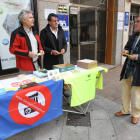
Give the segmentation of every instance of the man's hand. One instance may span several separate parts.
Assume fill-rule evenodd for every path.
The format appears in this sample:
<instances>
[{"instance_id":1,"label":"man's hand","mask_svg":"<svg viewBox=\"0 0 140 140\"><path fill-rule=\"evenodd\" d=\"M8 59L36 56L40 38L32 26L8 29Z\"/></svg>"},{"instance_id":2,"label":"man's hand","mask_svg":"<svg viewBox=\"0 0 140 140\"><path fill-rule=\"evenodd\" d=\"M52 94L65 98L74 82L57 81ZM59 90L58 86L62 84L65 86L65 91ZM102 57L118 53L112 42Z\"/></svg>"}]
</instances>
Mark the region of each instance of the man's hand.
<instances>
[{"instance_id":1,"label":"man's hand","mask_svg":"<svg viewBox=\"0 0 140 140\"><path fill-rule=\"evenodd\" d=\"M52 50L52 55L59 55L60 53L58 51L54 50Z\"/></svg>"},{"instance_id":2,"label":"man's hand","mask_svg":"<svg viewBox=\"0 0 140 140\"><path fill-rule=\"evenodd\" d=\"M135 60L136 60L137 56L136 54L133 54L129 56L130 59Z\"/></svg>"},{"instance_id":3,"label":"man's hand","mask_svg":"<svg viewBox=\"0 0 140 140\"><path fill-rule=\"evenodd\" d=\"M61 54L64 54L65 53L65 49L61 49Z\"/></svg>"},{"instance_id":4,"label":"man's hand","mask_svg":"<svg viewBox=\"0 0 140 140\"><path fill-rule=\"evenodd\" d=\"M129 51L128 50L124 50L123 48L122 55L129 54Z\"/></svg>"},{"instance_id":5,"label":"man's hand","mask_svg":"<svg viewBox=\"0 0 140 140\"><path fill-rule=\"evenodd\" d=\"M28 56L32 58L36 58L38 55L33 52L29 51L29 52Z\"/></svg>"},{"instance_id":6,"label":"man's hand","mask_svg":"<svg viewBox=\"0 0 140 140\"><path fill-rule=\"evenodd\" d=\"M44 51L42 50L40 50L40 54L43 55L44 55Z\"/></svg>"}]
</instances>

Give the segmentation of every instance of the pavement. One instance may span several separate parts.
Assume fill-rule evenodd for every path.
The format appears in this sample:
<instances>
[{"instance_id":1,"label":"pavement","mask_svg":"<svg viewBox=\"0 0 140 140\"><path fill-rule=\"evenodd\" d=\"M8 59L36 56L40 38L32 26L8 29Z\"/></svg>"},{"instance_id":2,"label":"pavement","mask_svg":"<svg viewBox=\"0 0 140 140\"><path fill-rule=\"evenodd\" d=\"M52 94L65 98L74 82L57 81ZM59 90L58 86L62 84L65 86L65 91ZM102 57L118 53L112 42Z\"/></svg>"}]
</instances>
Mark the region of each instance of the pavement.
<instances>
[{"instance_id":1,"label":"pavement","mask_svg":"<svg viewBox=\"0 0 140 140\"><path fill-rule=\"evenodd\" d=\"M95 99L92 100L89 106L88 111L90 115L91 126L85 127L87 126L72 126L66 125L66 123L69 118L67 117L69 113L65 112L61 116L51 121L38 126L28 130L21 132L10 137L5 140L140 140L140 122L137 124L133 124L131 123L132 113L129 115L118 117L114 115L116 112L120 111L122 106L121 95L122 82L120 80L119 82L119 77L121 69L121 67L117 67L109 70L109 72L105 74L104 72L103 76L104 80L103 81L104 83L103 90L97 90Z\"/></svg>"}]
</instances>

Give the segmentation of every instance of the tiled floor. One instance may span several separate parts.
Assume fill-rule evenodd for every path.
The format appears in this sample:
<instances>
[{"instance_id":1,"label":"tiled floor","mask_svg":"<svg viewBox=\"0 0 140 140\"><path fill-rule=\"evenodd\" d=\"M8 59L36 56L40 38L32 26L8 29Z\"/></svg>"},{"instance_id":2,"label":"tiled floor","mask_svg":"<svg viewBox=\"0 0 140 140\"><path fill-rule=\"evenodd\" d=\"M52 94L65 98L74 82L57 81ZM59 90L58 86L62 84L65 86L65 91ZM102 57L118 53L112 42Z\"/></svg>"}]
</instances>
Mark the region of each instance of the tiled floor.
<instances>
[{"instance_id":1,"label":"tiled floor","mask_svg":"<svg viewBox=\"0 0 140 140\"><path fill-rule=\"evenodd\" d=\"M122 88L122 81L119 81L120 75L120 74L122 67L120 66L115 68L109 69L108 73L103 73L103 90L99 90L99 89L96 90L96 94L97 94L108 99L120 104L122 104L121 94Z\"/></svg>"}]
</instances>

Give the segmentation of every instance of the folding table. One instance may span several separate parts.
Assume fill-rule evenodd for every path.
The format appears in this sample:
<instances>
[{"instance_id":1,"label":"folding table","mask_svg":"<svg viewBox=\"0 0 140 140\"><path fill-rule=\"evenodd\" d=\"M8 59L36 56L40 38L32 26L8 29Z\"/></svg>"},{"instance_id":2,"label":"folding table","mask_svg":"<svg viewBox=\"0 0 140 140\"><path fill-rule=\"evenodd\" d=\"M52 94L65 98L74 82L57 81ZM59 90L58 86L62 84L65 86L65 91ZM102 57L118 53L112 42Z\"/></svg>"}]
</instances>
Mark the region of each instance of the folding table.
<instances>
[{"instance_id":1,"label":"folding table","mask_svg":"<svg viewBox=\"0 0 140 140\"><path fill-rule=\"evenodd\" d=\"M71 110L63 109L63 111L74 113L86 115L86 113L90 104L91 100L87 101L87 103L85 109L81 106L84 104L81 104L77 106L73 106L72 109L73 107L76 111ZM99 83L99 80L101 85L102 83L101 84L102 80L102 74L103 72L107 72L108 70L104 68L100 67L97 68L98 73L97 71L95 79L96 80L96 84L94 85L93 83L93 86L95 86L95 90L96 89ZM70 102L64 94L63 97L70 106L71 104L71 99ZM69 83L66 84L68 88L71 92L71 94L73 94L72 91L72 86L68 86L71 84ZM78 67L77 67L74 69L86 70ZM64 80L65 82L65 77ZM102 89L102 84L101 87ZM92 71L91 69L90 71ZM94 69L93 70L94 72Z\"/></svg>"}]
</instances>

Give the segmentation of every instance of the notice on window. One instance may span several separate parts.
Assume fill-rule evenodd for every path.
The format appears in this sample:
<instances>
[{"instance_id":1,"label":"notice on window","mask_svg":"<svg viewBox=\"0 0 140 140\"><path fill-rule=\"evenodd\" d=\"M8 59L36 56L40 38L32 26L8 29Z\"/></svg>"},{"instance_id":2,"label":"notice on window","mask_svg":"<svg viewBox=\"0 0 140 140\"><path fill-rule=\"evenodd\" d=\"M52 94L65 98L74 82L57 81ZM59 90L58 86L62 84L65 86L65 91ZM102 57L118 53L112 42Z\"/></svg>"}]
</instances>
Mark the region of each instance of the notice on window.
<instances>
[{"instance_id":1,"label":"notice on window","mask_svg":"<svg viewBox=\"0 0 140 140\"><path fill-rule=\"evenodd\" d=\"M123 30L123 22L118 22L117 25L117 30Z\"/></svg>"}]
</instances>

